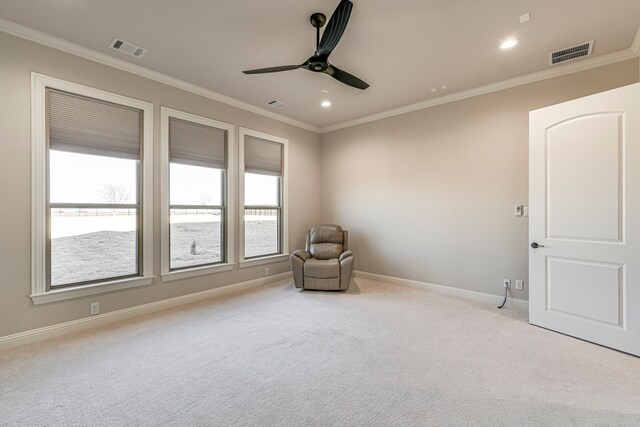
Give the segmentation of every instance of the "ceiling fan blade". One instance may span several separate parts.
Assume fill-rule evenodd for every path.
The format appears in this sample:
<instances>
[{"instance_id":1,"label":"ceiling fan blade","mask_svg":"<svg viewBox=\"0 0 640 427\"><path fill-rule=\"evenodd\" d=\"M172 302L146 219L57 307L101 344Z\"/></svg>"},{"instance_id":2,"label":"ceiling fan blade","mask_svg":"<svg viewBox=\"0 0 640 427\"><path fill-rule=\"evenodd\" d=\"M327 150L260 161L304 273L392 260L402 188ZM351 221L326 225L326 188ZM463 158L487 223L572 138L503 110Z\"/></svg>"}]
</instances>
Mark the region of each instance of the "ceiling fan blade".
<instances>
[{"instance_id":1,"label":"ceiling fan blade","mask_svg":"<svg viewBox=\"0 0 640 427\"><path fill-rule=\"evenodd\" d=\"M324 73L328 74L339 81L350 86L363 90L369 87L367 83L355 76L347 72L341 70L337 68L332 65L330 65Z\"/></svg>"},{"instance_id":2,"label":"ceiling fan blade","mask_svg":"<svg viewBox=\"0 0 640 427\"><path fill-rule=\"evenodd\" d=\"M304 65L288 65L284 66L281 66L265 68L249 70L243 71L244 74L256 74L269 73L285 71L297 69L302 67Z\"/></svg>"},{"instance_id":3,"label":"ceiling fan blade","mask_svg":"<svg viewBox=\"0 0 640 427\"><path fill-rule=\"evenodd\" d=\"M348 0L342 0L339 4L331 17L323 34L318 48L317 55L323 57L328 57L337 45L341 38L347 26L353 6L352 2Z\"/></svg>"}]
</instances>

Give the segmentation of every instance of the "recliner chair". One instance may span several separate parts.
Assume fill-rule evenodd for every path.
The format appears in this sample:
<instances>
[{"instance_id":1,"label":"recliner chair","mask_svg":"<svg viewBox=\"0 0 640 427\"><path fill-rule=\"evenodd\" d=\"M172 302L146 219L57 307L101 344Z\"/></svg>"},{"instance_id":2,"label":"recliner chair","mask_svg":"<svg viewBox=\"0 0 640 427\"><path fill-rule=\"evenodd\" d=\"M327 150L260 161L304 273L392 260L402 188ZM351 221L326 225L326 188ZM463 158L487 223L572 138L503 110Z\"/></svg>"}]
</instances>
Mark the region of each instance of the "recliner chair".
<instances>
[{"instance_id":1,"label":"recliner chair","mask_svg":"<svg viewBox=\"0 0 640 427\"><path fill-rule=\"evenodd\" d=\"M305 250L297 250L291 255L290 260L296 288L320 290L347 290L350 284L352 274L354 258L353 253L348 250L348 232L338 225L317 225L308 230Z\"/></svg>"}]
</instances>

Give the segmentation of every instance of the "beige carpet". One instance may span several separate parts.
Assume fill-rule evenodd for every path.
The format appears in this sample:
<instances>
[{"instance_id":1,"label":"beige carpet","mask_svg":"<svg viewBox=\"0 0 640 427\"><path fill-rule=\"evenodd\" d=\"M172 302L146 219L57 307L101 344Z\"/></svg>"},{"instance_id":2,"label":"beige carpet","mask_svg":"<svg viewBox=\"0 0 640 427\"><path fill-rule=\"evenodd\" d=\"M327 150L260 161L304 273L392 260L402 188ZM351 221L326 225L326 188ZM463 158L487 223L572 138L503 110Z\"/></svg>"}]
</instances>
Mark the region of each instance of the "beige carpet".
<instances>
[{"instance_id":1,"label":"beige carpet","mask_svg":"<svg viewBox=\"0 0 640 427\"><path fill-rule=\"evenodd\" d=\"M494 305L477 303L427 291L357 279L348 293L301 292L290 285L274 285L105 327L0 353L0 425L19 426L166 426L244 425L259 426L323 426L340 425L379 426L470 425L640 425L640 359L526 324L526 312L512 308L499 311Z\"/></svg>"}]
</instances>

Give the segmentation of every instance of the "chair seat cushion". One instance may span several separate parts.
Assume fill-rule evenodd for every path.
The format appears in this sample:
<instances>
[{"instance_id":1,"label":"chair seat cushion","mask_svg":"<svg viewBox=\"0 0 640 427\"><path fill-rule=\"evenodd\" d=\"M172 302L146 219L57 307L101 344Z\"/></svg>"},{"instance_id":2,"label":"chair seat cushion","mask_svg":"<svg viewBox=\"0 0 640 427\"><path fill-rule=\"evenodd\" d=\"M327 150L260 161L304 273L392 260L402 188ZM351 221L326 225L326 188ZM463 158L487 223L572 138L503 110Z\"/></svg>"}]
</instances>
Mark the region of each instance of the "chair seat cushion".
<instances>
[{"instance_id":1,"label":"chair seat cushion","mask_svg":"<svg viewBox=\"0 0 640 427\"><path fill-rule=\"evenodd\" d=\"M320 260L311 258L304 262L304 276L316 278L335 278L340 277L340 266L337 258L324 260Z\"/></svg>"}]
</instances>

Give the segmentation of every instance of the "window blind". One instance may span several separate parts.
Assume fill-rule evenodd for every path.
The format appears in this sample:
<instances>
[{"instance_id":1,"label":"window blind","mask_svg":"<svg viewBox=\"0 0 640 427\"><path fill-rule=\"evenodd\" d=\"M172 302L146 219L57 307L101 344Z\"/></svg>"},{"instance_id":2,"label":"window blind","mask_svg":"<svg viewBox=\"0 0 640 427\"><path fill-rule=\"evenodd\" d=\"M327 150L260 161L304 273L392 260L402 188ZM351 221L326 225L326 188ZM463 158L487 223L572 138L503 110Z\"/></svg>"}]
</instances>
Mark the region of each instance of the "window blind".
<instances>
[{"instance_id":1,"label":"window blind","mask_svg":"<svg viewBox=\"0 0 640 427\"><path fill-rule=\"evenodd\" d=\"M283 172L283 144L277 143L247 135L244 142L244 152L245 172L282 176Z\"/></svg>"},{"instance_id":2,"label":"window blind","mask_svg":"<svg viewBox=\"0 0 640 427\"><path fill-rule=\"evenodd\" d=\"M170 162L221 169L225 169L226 165L225 159L226 149L227 131L171 117L169 119L169 140Z\"/></svg>"},{"instance_id":3,"label":"window blind","mask_svg":"<svg viewBox=\"0 0 640 427\"><path fill-rule=\"evenodd\" d=\"M140 159L140 151L142 111L135 109L103 101L59 91L48 89L49 148L55 150L132 159Z\"/></svg>"}]
</instances>

